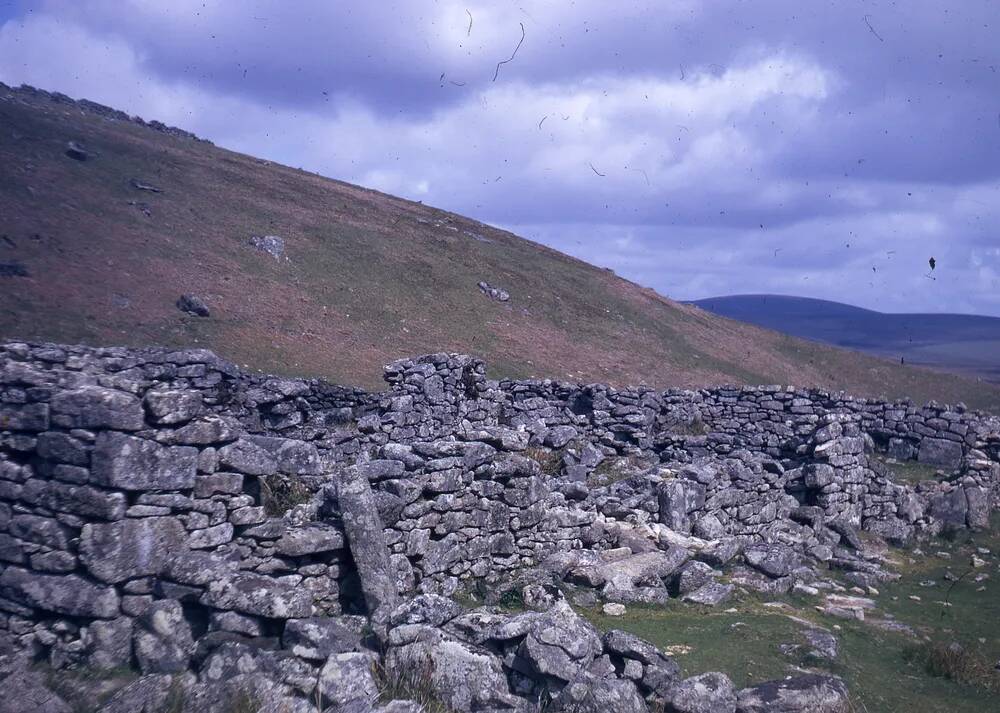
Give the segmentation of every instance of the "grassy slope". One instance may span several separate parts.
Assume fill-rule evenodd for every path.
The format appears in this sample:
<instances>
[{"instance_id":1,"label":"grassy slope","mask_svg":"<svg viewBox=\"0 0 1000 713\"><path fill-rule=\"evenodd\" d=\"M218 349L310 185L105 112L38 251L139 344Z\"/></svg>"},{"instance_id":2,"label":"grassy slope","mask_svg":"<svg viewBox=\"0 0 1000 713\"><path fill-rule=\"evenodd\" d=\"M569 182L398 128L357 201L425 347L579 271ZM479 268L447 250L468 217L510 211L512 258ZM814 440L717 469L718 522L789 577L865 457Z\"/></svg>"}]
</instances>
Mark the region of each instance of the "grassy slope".
<instances>
[{"instance_id":1,"label":"grassy slope","mask_svg":"<svg viewBox=\"0 0 1000 713\"><path fill-rule=\"evenodd\" d=\"M858 393L965 402L971 406L1000 409L1000 389L786 337L681 305L605 271L516 236L443 211L135 125L111 121L74 107L25 98L0 104L0 233L15 245L0 239L0 261L19 260L30 270L30 277L0 277L0 337L108 344L203 345L241 364L271 372L322 376L338 382L377 386L382 364L400 356L443 350L472 352L486 359L494 374L677 386L746 382L816 385ZM288 261L279 261L246 245L252 234L278 234L286 239ZM181 292L195 292L209 303L213 315L206 320L182 315L172 304ZM62 155L69 139L83 141L100 156L81 164ZM482 296L475 285L482 279L509 290L512 300L501 305ZM160 195L137 191L128 184L133 177L162 187ZM147 202L153 214L149 218L129 201Z\"/></svg>"}]
</instances>

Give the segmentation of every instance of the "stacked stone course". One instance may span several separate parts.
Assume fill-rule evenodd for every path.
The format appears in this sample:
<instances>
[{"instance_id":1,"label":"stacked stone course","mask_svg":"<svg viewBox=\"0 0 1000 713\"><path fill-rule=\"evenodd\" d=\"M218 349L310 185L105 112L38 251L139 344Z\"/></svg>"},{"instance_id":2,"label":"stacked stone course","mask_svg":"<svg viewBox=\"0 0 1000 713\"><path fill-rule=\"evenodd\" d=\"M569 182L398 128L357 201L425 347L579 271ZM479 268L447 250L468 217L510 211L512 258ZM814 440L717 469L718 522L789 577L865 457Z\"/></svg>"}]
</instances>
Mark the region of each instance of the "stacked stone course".
<instances>
[{"instance_id":1,"label":"stacked stone course","mask_svg":"<svg viewBox=\"0 0 1000 713\"><path fill-rule=\"evenodd\" d=\"M666 596L659 579L697 601L727 596L732 587L711 581L713 571L745 549L749 569L733 578L754 587L792 586L796 557L805 556L866 575L865 565L850 554L859 526L899 543L949 527L983 527L998 496L1000 425L995 417L932 404L921 408L781 387L657 391L545 381L488 380L484 364L468 355L438 354L396 361L384 370L389 389L379 394L307 380L246 374L206 350L131 349L12 343L0 346L0 640L60 667L138 665L145 674L177 673L206 653L249 640L279 642L282 651L314 651L317 628L348 627L336 635L361 637L364 626L390 638L401 594L452 595L463 580L499 581L546 562L568 580L596 583L610 601L658 601ZM941 466L951 477L914 487L896 482L870 455L875 451ZM706 548L693 562L677 543Z\"/></svg>"}]
</instances>

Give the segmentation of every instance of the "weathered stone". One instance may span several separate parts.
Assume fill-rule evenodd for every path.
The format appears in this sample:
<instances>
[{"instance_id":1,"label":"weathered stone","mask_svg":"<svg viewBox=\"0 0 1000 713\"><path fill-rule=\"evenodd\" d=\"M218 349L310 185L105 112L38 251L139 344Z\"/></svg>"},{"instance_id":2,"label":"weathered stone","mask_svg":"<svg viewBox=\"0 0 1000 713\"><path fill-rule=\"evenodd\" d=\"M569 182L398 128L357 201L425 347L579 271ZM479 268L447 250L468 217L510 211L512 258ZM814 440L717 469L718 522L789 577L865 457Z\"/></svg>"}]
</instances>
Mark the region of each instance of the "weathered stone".
<instances>
[{"instance_id":1,"label":"weathered stone","mask_svg":"<svg viewBox=\"0 0 1000 713\"><path fill-rule=\"evenodd\" d=\"M724 673L710 672L682 680L673 690L665 710L669 713L732 713L736 710L737 700L736 690L731 680Z\"/></svg>"},{"instance_id":2,"label":"weathered stone","mask_svg":"<svg viewBox=\"0 0 1000 713\"><path fill-rule=\"evenodd\" d=\"M75 575L35 573L18 567L9 566L0 575L0 595L30 607L65 615L98 618L115 618L119 612L119 596L113 588L102 587Z\"/></svg>"},{"instance_id":3,"label":"weathered stone","mask_svg":"<svg viewBox=\"0 0 1000 713\"><path fill-rule=\"evenodd\" d=\"M305 619L291 619L286 623L282 639L282 646L301 658L315 660L325 660L332 655L358 650L361 643L361 637L357 632L341 623L336 618L318 617Z\"/></svg>"},{"instance_id":4,"label":"weathered stone","mask_svg":"<svg viewBox=\"0 0 1000 713\"><path fill-rule=\"evenodd\" d=\"M41 457L51 460L72 465L85 466L89 464L89 454L86 447L83 443L67 434L59 432L46 432L38 435L36 450Z\"/></svg>"},{"instance_id":5,"label":"weathered stone","mask_svg":"<svg viewBox=\"0 0 1000 713\"><path fill-rule=\"evenodd\" d=\"M143 400L143 404L152 421L159 424L170 425L185 423L200 414L202 409L202 398L200 393L196 391L178 390L152 390L147 392Z\"/></svg>"},{"instance_id":6,"label":"weathered stone","mask_svg":"<svg viewBox=\"0 0 1000 713\"><path fill-rule=\"evenodd\" d=\"M967 523L970 528L979 529L984 529L988 528L991 509L990 502L990 495L987 489L977 486L965 488L966 499L968 507L967 512Z\"/></svg>"},{"instance_id":7,"label":"weathered stone","mask_svg":"<svg viewBox=\"0 0 1000 713\"><path fill-rule=\"evenodd\" d=\"M93 429L102 428L131 431L142 429L144 425L144 415L141 403L137 397L129 393L97 386L83 386L79 388L56 393L49 402L51 413L69 427Z\"/></svg>"},{"instance_id":8,"label":"weathered stone","mask_svg":"<svg viewBox=\"0 0 1000 713\"><path fill-rule=\"evenodd\" d=\"M177 300L175 304L179 310L199 317L209 317L210 313L209 309L203 299L193 294L183 294Z\"/></svg>"},{"instance_id":9,"label":"weathered stone","mask_svg":"<svg viewBox=\"0 0 1000 713\"><path fill-rule=\"evenodd\" d=\"M707 606L716 606L727 600L732 594L734 590L734 586L730 584L725 584L718 582L709 582L701 587L683 597L684 600L692 603Z\"/></svg>"},{"instance_id":10,"label":"weathered stone","mask_svg":"<svg viewBox=\"0 0 1000 713\"><path fill-rule=\"evenodd\" d=\"M137 577L157 575L163 571L168 560L183 548L187 534L177 519L169 517L150 517L152 518L127 519L105 524L86 524L81 531L79 550L80 561L95 578L108 583L116 583Z\"/></svg>"},{"instance_id":11,"label":"weathered stone","mask_svg":"<svg viewBox=\"0 0 1000 713\"><path fill-rule=\"evenodd\" d=\"M680 570L677 574L675 587L677 595L682 597L698 589L712 580L715 573L712 567L702 562L696 561L688 561Z\"/></svg>"},{"instance_id":12,"label":"weathered stone","mask_svg":"<svg viewBox=\"0 0 1000 713\"><path fill-rule=\"evenodd\" d=\"M808 674L792 678L766 682L753 687L742 689L738 693L737 713L848 713L851 709L847 690L842 680L835 676Z\"/></svg>"},{"instance_id":13,"label":"weathered stone","mask_svg":"<svg viewBox=\"0 0 1000 713\"><path fill-rule=\"evenodd\" d=\"M44 673L26 668L18 668L0 680L4 693L0 698L0 713L72 713L73 709L65 700L48 687Z\"/></svg>"},{"instance_id":14,"label":"weathered stone","mask_svg":"<svg viewBox=\"0 0 1000 713\"><path fill-rule=\"evenodd\" d=\"M660 484L657 493L659 508L659 518L661 523L678 532L691 532L691 520L690 513L705 505L706 486L695 481L682 479L671 479Z\"/></svg>"},{"instance_id":15,"label":"weathered stone","mask_svg":"<svg viewBox=\"0 0 1000 713\"><path fill-rule=\"evenodd\" d=\"M813 649L809 652L813 657L831 660L835 660L838 655L839 643L835 635L829 631L817 628L807 628L802 633L803 637Z\"/></svg>"},{"instance_id":16,"label":"weathered stone","mask_svg":"<svg viewBox=\"0 0 1000 713\"><path fill-rule=\"evenodd\" d=\"M968 502L965 488L955 487L949 491L933 496L930 500L928 514L943 525L947 529L960 529L966 527L968 512Z\"/></svg>"},{"instance_id":17,"label":"weathered stone","mask_svg":"<svg viewBox=\"0 0 1000 713\"><path fill-rule=\"evenodd\" d=\"M777 578L787 576L800 565L800 558L792 549L787 546L775 543L776 544L760 544L751 546L744 551L744 558L750 566L773 578Z\"/></svg>"},{"instance_id":18,"label":"weathered stone","mask_svg":"<svg viewBox=\"0 0 1000 713\"><path fill-rule=\"evenodd\" d=\"M549 429L545 435L544 441L547 446L554 449L560 449L567 445L572 439L576 438L578 434L576 428L572 426L557 426Z\"/></svg>"},{"instance_id":19,"label":"weathered stone","mask_svg":"<svg viewBox=\"0 0 1000 713\"><path fill-rule=\"evenodd\" d=\"M385 666L390 675L402 681L413 681L428 687L449 709L459 711L482 710L517 710L520 700L511 694L499 658L484 652L475 650L463 642L445 639L434 629L430 629L424 638L402 646L390 648L386 655Z\"/></svg>"},{"instance_id":20,"label":"weathered stone","mask_svg":"<svg viewBox=\"0 0 1000 713\"><path fill-rule=\"evenodd\" d=\"M687 561L688 553L680 547L671 547L666 551L656 550L626 557L622 559L579 567L572 570L567 578L569 581L594 587L599 587L611 581L615 581L626 587L661 585L665 579L672 575Z\"/></svg>"},{"instance_id":21,"label":"weathered stone","mask_svg":"<svg viewBox=\"0 0 1000 713\"><path fill-rule=\"evenodd\" d=\"M237 495L243 492L244 475L237 473L216 472L209 474L200 474L196 477L193 494L197 498L207 498L217 494L226 494Z\"/></svg>"},{"instance_id":22,"label":"weathered stone","mask_svg":"<svg viewBox=\"0 0 1000 713\"><path fill-rule=\"evenodd\" d=\"M425 624L433 626L441 626L462 613L462 607L454 601L445 597L434 594L420 594L405 601L392 611L388 621L394 626L409 624Z\"/></svg>"},{"instance_id":23,"label":"weathered stone","mask_svg":"<svg viewBox=\"0 0 1000 713\"><path fill-rule=\"evenodd\" d=\"M133 620L127 617L120 617L112 620L100 620L92 622L86 627L84 636L87 665L96 670L108 670L131 665L132 655L132 642Z\"/></svg>"},{"instance_id":24,"label":"weathered stone","mask_svg":"<svg viewBox=\"0 0 1000 713\"><path fill-rule=\"evenodd\" d=\"M641 639L633 634L619 630L610 630L603 635L603 647L606 652L626 658L634 659L646 665L652 665L672 670L675 676L679 671L679 667L672 659L661 652L652 644Z\"/></svg>"},{"instance_id":25,"label":"weathered stone","mask_svg":"<svg viewBox=\"0 0 1000 713\"><path fill-rule=\"evenodd\" d=\"M252 441L245 439L241 439L219 449L218 453L220 466L245 474L261 476L272 475L277 472L277 463L274 457L266 450Z\"/></svg>"},{"instance_id":26,"label":"weathered stone","mask_svg":"<svg viewBox=\"0 0 1000 713\"><path fill-rule=\"evenodd\" d=\"M176 444L185 445L212 445L232 441L237 438L241 430L239 424L233 418L211 414L196 419L179 428L172 434L171 441Z\"/></svg>"},{"instance_id":27,"label":"weathered stone","mask_svg":"<svg viewBox=\"0 0 1000 713\"><path fill-rule=\"evenodd\" d=\"M531 665L532 669L540 675L549 676L568 682L572 680L602 652L602 642L600 636L592 626L575 614L566 602L560 601L537 621L519 646L518 655Z\"/></svg>"},{"instance_id":28,"label":"weathered stone","mask_svg":"<svg viewBox=\"0 0 1000 713\"><path fill-rule=\"evenodd\" d=\"M224 522L217 525L193 531L187 538L186 545L192 549L205 549L214 548L231 541L234 534L234 528L232 524L228 522Z\"/></svg>"},{"instance_id":29,"label":"weathered stone","mask_svg":"<svg viewBox=\"0 0 1000 713\"><path fill-rule=\"evenodd\" d=\"M123 493L103 490L87 486L78 486L52 481L34 479L25 483L20 498L25 502L59 512L69 513L83 517L95 517L107 520L115 520L123 517L126 509L126 499Z\"/></svg>"},{"instance_id":30,"label":"weathered stone","mask_svg":"<svg viewBox=\"0 0 1000 713\"><path fill-rule=\"evenodd\" d=\"M228 558L212 553L200 551L188 551L182 547L166 553L166 560L162 569L162 576L179 583L196 586L201 586L226 579L235 573L238 568L238 561L233 558Z\"/></svg>"},{"instance_id":31,"label":"weathered stone","mask_svg":"<svg viewBox=\"0 0 1000 713\"><path fill-rule=\"evenodd\" d=\"M248 573L240 573L224 580L212 582L201 599L203 604L217 609L238 611L247 614L269 618L285 619L310 617L313 612L312 599L308 592L294 587L269 577Z\"/></svg>"},{"instance_id":32,"label":"weathered stone","mask_svg":"<svg viewBox=\"0 0 1000 713\"><path fill-rule=\"evenodd\" d=\"M196 649L190 626L184 617L182 606L177 600L164 600L152 603L136 621L133 637L133 645L136 659L142 673L177 673L187 670L190 658Z\"/></svg>"},{"instance_id":33,"label":"weathered stone","mask_svg":"<svg viewBox=\"0 0 1000 713\"><path fill-rule=\"evenodd\" d=\"M58 550L69 550L69 536L65 528L55 519L29 514L22 514L11 517L8 527L8 532L13 536L23 541L36 543Z\"/></svg>"},{"instance_id":34,"label":"weathered stone","mask_svg":"<svg viewBox=\"0 0 1000 713\"><path fill-rule=\"evenodd\" d=\"M128 490L178 490L194 488L198 454L196 449L189 447L165 447L154 442L115 432L101 432L97 438L92 459L92 481L100 485Z\"/></svg>"},{"instance_id":35,"label":"weathered stone","mask_svg":"<svg viewBox=\"0 0 1000 713\"><path fill-rule=\"evenodd\" d=\"M379 691L372 674L372 654L357 652L350 652L331 655L320 672L317 687L325 703L331 705L336 711L367 710L378 699Z\"/></svg>"},{"instance_id":36,"label":"weathered stone","mask_svg":"<svg viewBox=\"0 0 1000 713\"><path fill-rule=\"evenodd\" d=\"M648 710L635 684L631 681L610 677L597 677L590 674L585 674L561 689L547 709L556 713L643 713Z\"/></svg>"},{"instance_id":37,"label":"weathered stone","mask_svg":"<svg viewBox=\"0 0 1000 713\"><path fill-rule=\"evenodd\" d=\"M391 565L390 553L385 540L383 525L379 518L370 484L360 471L354 468L345 468L339 475L337 482L337 495L341 510L344 530L359 577L369 613L377 624L385 620L397 605L399 597Z\"/></svg>"},{"instance_id":38,"label":"weathered stone","mask_svg":"<svg viewBox=\"0 0 1000 713\"><path fill-rule=\"evenodd\" d=\"M344 549L344 534L333 526L321 523L310 523L306 525L288 529L274 545L280 554L291 557L297 557Z\"/></svg>"},{"instance_id":39,"label":"weathered stone","mask_svg":"<svg viewBox=\"0 0 1000 713\"><path fill-rule=\"evenodd\" d=\"M36 432L46 431L50 425L50 414L49 405L44 403L22 405L0 404L0 430Z\"/></svg>"},{"instance_id":40,"label":"weathered stone","mask_svg":"<svg viewBox=\"0 0 1000 713\"><path fill-rule=\"evenodd\" d=\"M0 562L6 562L14 564L22 564L25 560L24 546L19 540L5 533L0 533Z\"/></svg>"},{"instance_id":41,"label":"weathered stone","mask_svg":"<svg viewBox=\"0 0 1000 713\"><path fill-rule=\"evenodd\" d=\"M957 469L961 464L963 453L962 444L953 441L937 438L924 438L920 443L918 454L918 462L947 469Z\"/></svg>"},{"instance_id":42,"label":"weathered stone","mask_svg":"<svg viewBox=\"0 0 1000 713\"><path fill-rule=\"evenodd\" d=\"M101 713L162 713L167 707L172 691L176 690L171 676L166 674L147 674L126 686L111 697L101 708Z\"/></svg>"}]
</instances>

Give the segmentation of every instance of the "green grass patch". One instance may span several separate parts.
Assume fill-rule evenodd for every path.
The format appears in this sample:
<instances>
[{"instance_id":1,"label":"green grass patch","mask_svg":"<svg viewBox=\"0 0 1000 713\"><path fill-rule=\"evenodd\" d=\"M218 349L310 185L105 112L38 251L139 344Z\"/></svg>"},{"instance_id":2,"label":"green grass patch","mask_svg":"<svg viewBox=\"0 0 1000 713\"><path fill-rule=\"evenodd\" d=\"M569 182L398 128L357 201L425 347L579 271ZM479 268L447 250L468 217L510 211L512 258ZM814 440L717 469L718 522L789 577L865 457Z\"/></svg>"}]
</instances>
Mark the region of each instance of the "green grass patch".
<instances>
[{"instance_id":1,"label":"green grass patch","mask_svg":"<svg viewBox=\"0 0 1000 713\"><path fill-rule=\"evenodd\" d=\"M665 607L629 606L625 617L611 617L592 609L579 612L602 630L616 628L629 631L674 654L685 676L716 670L724 671L741 687L807 670L822 671L842 676L850 689L855 709L867 713L978 713L999 710L1000 671L993 669L1000 656L1000 518L996 516L989 531L965 532L950 540L936 538L911 551L890 550L901 579L880 586L875 609L866 622L835 618L817 612L818 598L794 595L771 598L783 608L768 607L759 595L742 595L725 608L707 609L672 601ZM802 632L806 625L790 616L827 628L838 638L839 656L833 661L809 656ZM874 626L873 619L892 619L913 629L915 636ZM973 553L981 566L973 567ZM782 644L800 645L791 650Z\"/></svg>"},{"instance_id":2,"label":"green grass patch","mask_svg":"<svg viewBox=\"0 0 1000 713\"><path fill-rule=\"evenodd\" d=\"M373 665L373 673L382 703L398 700L411 700L421 705L425 713L454 713L453 709L440 699L433 687L431 680L431 664L427 661L427 667L416 667L412 669L402 670L387 667L381 663Z\"/></svg>"},{"instance_id":3,"label":"green grass patch","mask_svg":"<svg viewBox=\"0 0 1000 713\"><path fill-rule=\"evenodd\" d=\"M881 463L889 472L893 481L898 483L914 485L927 480L938 480L940 472L937 467L918 462L914 460L898 461L889 458L881 454L875 454L874 459Z\"/></svg>"},{"instance_id":4,"label":"green grass patch","mask_svg":"<svg viewBox=\"0 0 1000 713\"><path fill-rule=\"evenodd\" d=\"M301 482L291 477L280 475L259 478L261 499L261 503L269 517L280 517L298 505L308 503L312 496L311 491Z\"/></svg>"}]
</instances>

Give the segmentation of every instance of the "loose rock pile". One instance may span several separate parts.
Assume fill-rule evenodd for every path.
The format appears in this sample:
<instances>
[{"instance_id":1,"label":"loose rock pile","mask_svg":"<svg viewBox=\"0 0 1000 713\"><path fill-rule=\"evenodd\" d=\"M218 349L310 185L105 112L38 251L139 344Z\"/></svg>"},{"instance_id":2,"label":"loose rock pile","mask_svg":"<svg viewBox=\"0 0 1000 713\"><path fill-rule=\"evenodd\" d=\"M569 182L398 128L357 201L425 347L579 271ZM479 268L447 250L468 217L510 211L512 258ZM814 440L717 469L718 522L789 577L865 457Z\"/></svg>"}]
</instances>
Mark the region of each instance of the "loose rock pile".
<instances>
[{"instance_id":1,"label":"loose rock pile","mask_svg":"<svg viewBox=\"0 0 1000 713\"><path fill-rule=\"evenodd\" d=\"M845 710L847 693L839 679L809 676L738 691L723 674L709 673L682 681L672 658L625 632L599 633L569 606L656 604L674 597L712 607L743 591L839 594L831 569L863 589L890 577L861 532L902 543L949 528L982 527L998 498L1000 429L996 419L959 408L889 404L773 387L665 393L543 381L489 381L483 363L465 355L435 354L386 366L387 392L369 393L319 382L247 375L205 350L140 350L15 343L0 346L0 651L8 652L0 676L28 696L51 695L28 663L43 660L56 669L130 667L142 676L116 694L104 711L156 710L171 698L191 711L224 710L237 696L250 696L264 710L415 711L432 698L456 710L640 711L661 706L673 711ZM879 449L942 464L949 477L915 487L897 482L871 455ZM492 606L514 597L532 611L511 614ZM485 598L487 605L467 611L450 596ZM69 710L54 696L51 711Z\"/></svg>"},{"instance_id":2,"label":"loose rock pile","mask_svg":"<svg viewBox=\"0 0 1000 713\"><path fill-rule=\"evenodd\" d=\"M61 107L73 107L102 117L106 120L134 123L164 133L181 138L210 143L210 142L182 129L172 127L155 120L147 121L137 116L130 116L124 112L86 99L75 100L68 96L59 92L51 92L25 84L18 87L10 87L0 82L0 101L22 101L26 98L44 98ZM85 160L90 156L85 152L82 156L70 156L79 160Z\"/></svg>"}]
</instances>

